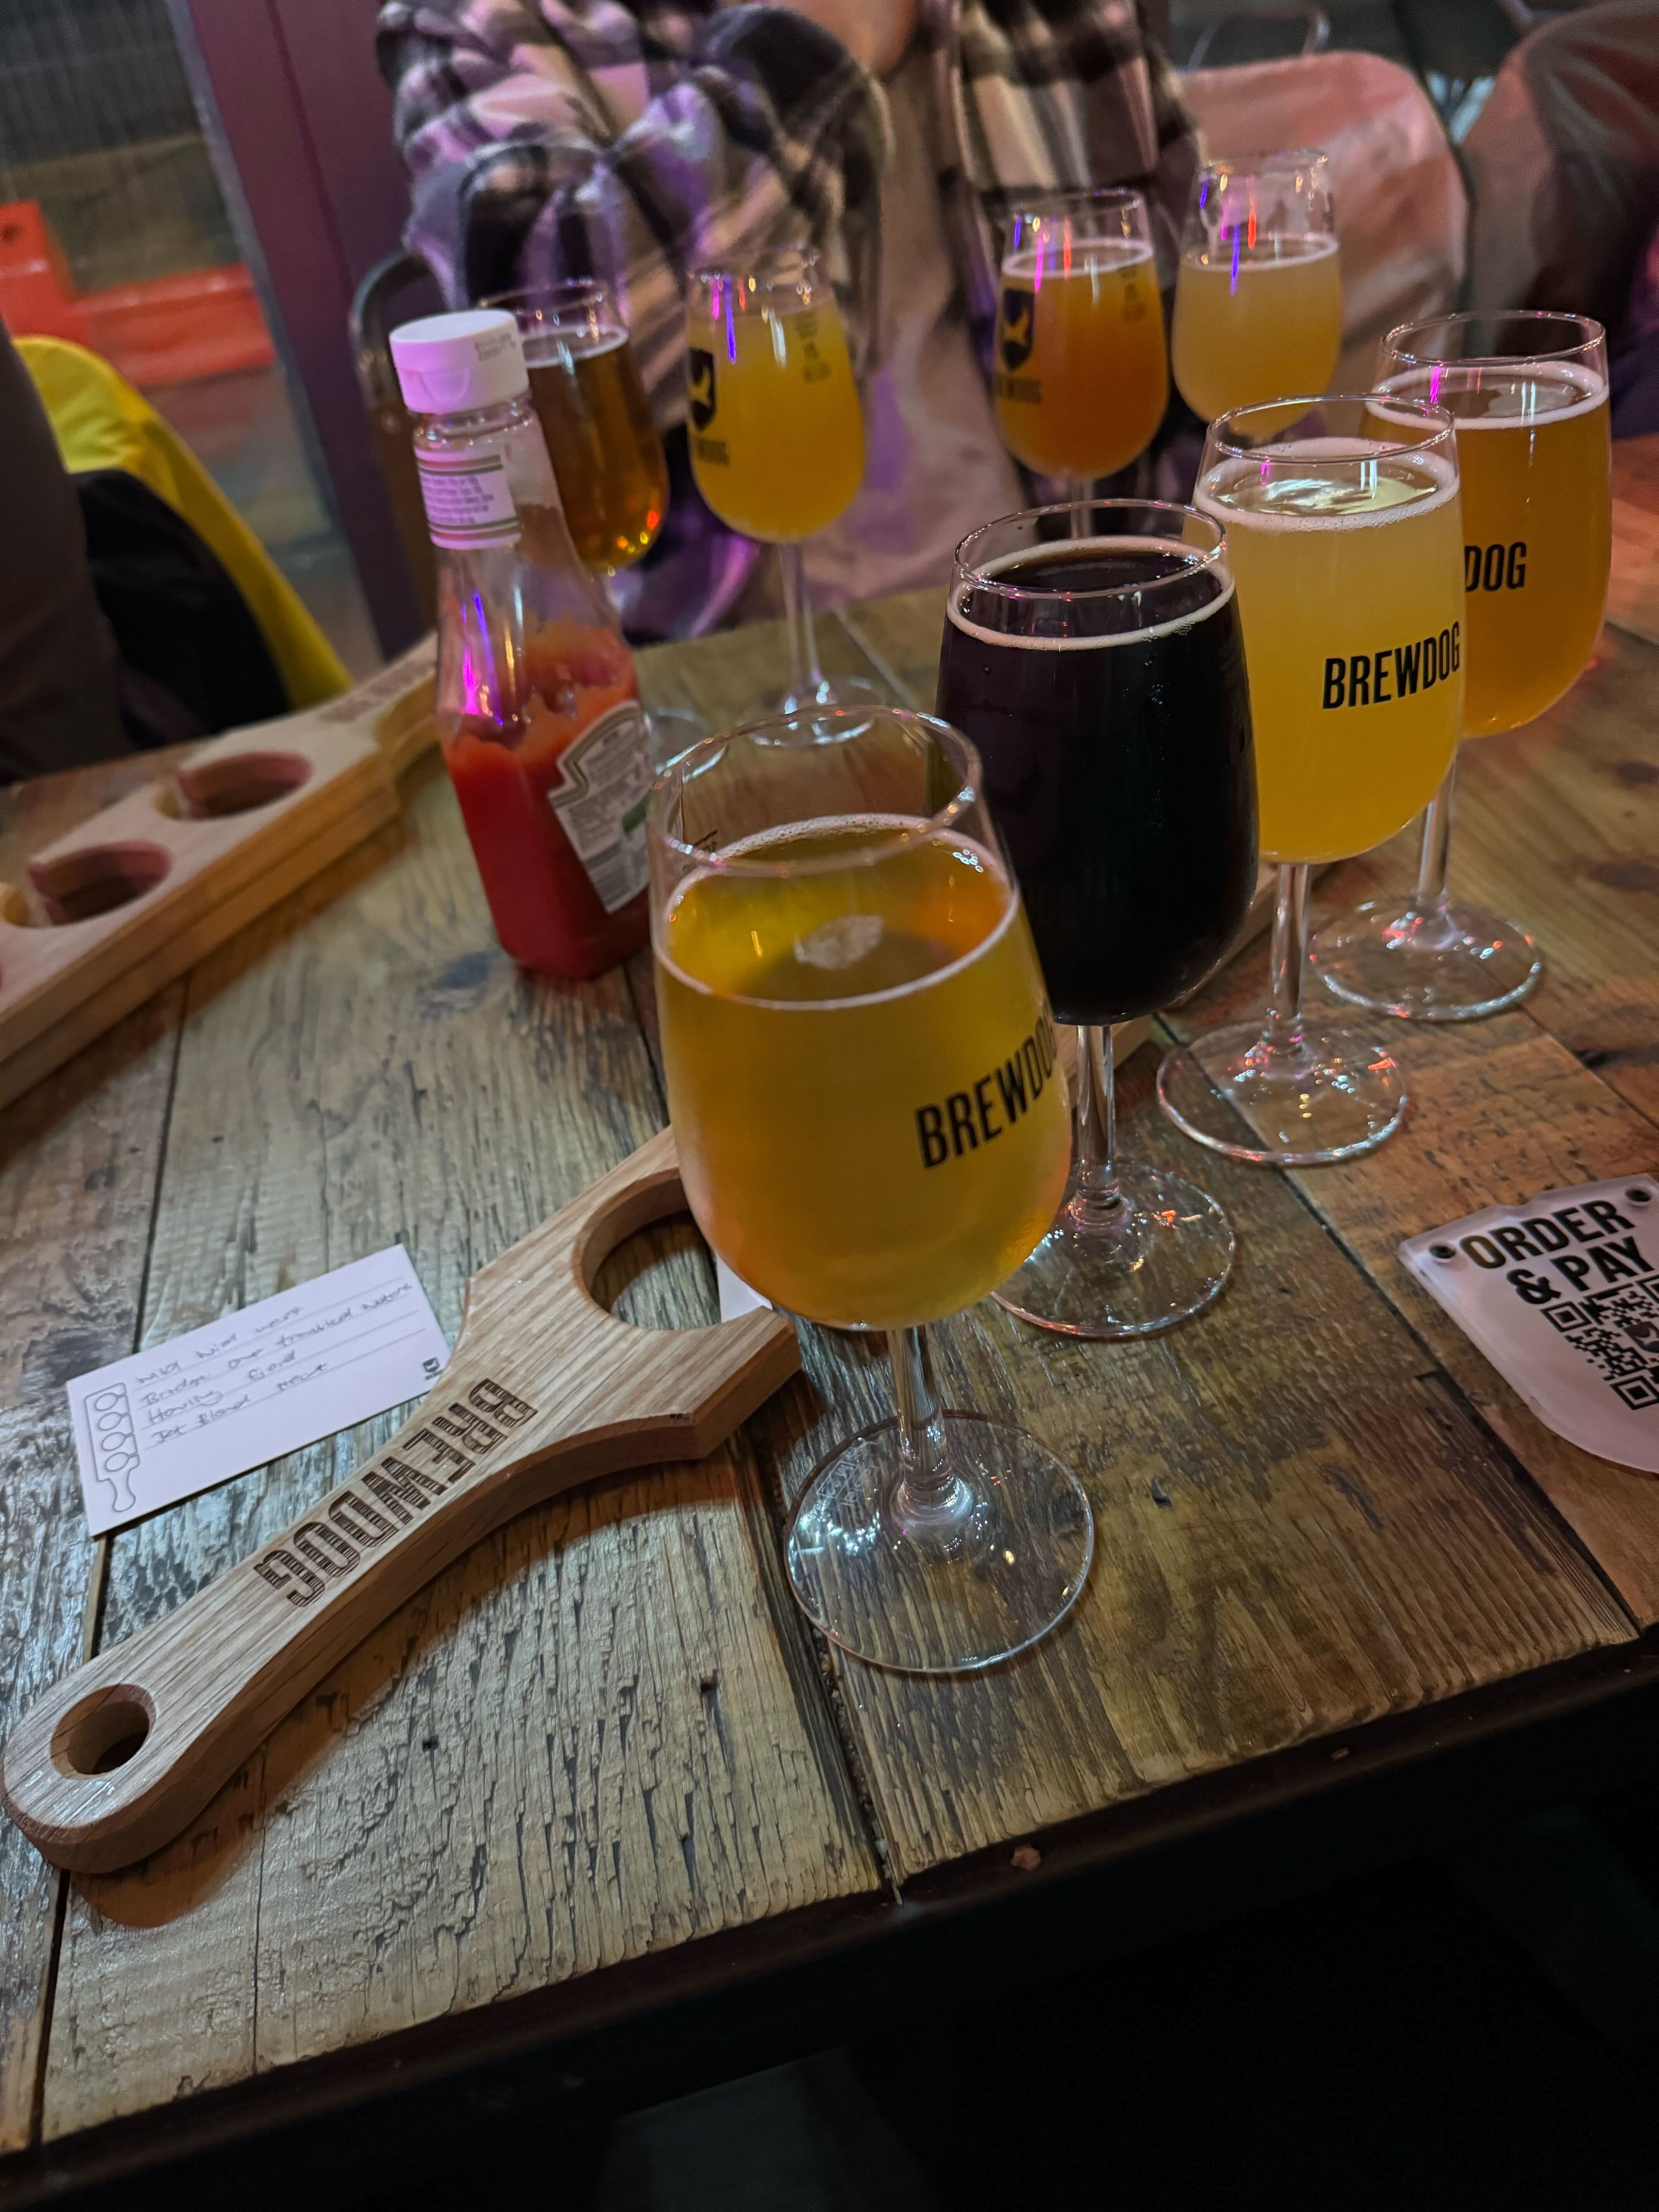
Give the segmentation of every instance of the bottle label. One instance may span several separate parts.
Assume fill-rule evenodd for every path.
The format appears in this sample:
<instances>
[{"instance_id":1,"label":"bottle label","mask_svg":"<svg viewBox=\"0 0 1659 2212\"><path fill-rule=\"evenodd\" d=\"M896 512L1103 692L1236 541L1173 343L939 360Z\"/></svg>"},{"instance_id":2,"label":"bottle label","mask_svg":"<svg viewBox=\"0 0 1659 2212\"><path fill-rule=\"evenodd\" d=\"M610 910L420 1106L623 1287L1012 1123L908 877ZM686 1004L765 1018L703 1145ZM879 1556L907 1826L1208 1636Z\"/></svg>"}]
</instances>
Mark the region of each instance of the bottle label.
<instances>
[{"instance_id":1,"label":"bottle label","mask_svg":"<svg viewBox=\"0 0 1659 2212\"><path fill-rule=\"evenodd\" d=\"M499 452L472 454L461 460L438 462L417 454L417 470L432 542L441 548L470 549L512 545L519 542L520 529L505 455Z\"/></svg>"},{"instance_id":2,"label":"bottle label","mask_svg":"<svg viewBox=\"0 0 1659 2212\"><path fill-rule=\"evenodd\" d=\"M648 864L645 823L647 799L655 775L644 718L637 701L628 700L605 711L560 754L561 782L548 790L548 799L607 913L616 913L638 895L647 881Z\"/></svg>"}]
</instances>

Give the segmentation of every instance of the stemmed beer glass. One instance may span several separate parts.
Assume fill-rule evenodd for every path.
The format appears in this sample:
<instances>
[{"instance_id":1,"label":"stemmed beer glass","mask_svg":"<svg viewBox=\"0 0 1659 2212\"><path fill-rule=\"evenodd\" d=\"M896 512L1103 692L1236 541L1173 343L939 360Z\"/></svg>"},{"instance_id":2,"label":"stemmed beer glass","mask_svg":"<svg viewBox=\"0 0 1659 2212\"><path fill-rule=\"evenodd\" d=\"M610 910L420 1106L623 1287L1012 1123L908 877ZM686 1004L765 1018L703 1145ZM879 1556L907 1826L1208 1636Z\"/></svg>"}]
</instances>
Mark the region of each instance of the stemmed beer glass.
<instances>
[{"instance_id":1,"label":"stemmed beer glass","mask_svg":"<svg viewBox=\"0 0 1659 2212\"><path fill-rule=\"evenodd\" d=\"M1315 149L1207 161L1194 180L1182 241L1171 338L1173 377L1188 405L1207 422L1240 406L1323 388L1336 366L1343 329L1340 264L1327 155Z\"/></svg>"},{"instance_id":2,"label":"stemmed beer glass","mask_svg":"<svg viewBox=\"0 0 1659 2212\"><path fill-rule=\"evenodd\" d=\"M836 1328L885 1331L893 1364L898 1418L849 1437L817 1466L800 1498L788 1543L788 1569L799 1602L830 1638L873 1663L927 1674L979 1668L1024 1647L1054 1625L1078 1597L1092 1554L1092 1520L1076 1477L1024 1431L938 1405L926 1325L986 1296L1031 1249L1051 1218L1067 1172L1066 1116L1041 975L1022 908L983 799L974 747L940 720L891 708L813 709L759 721L696 746L659 779L650 805L653 943L668 1097L688 1201L709 1243L746 1282L790 1313Z\"/></svg>"},{"instance_id":3,"label":"stemmed beer glass","mask_svg":"<svg viewBox=\"0 0 1659 2212\"><path fill-rule=\"evenodd\" d=\"M1146 449L1162 418L1168 401L1168 367L1158 277L1146 204L1136 191L1113 189L1051 195L1015 212L1002 267L994 375L994 404L1002 439L1014 458L1037 473L1064 481L1071 500L1079 499L1094 480L1124 468Z\"/></svg>"},{"instance_id":4,"label":"stemmed beer glass","mask_svg":"<svg viewBox=\"0 0 1659 2212\"><path fill-rule=\"evenodd\" d=\"M1602 623L1611 554L1609 401L1605 339L1601 325L1584 315L1531 312L1451 314L1395 329L1382 343L1375 415L1381 428L1398 428L1395 398L1427 399L1455 417L1461 477L1467 631L1464 737L1503 733L1532 720L1565 694L1587 665ZM1395 897L1371 902L1325 927L1310 957L1329 990L1344 1000L1411 1018L1449 1022L1480 1018L1516 1004L1536 983L1543 963L1531 937L1515 922L1450 897L1446 883L1456 773L1455 760L1425 814L1416 891L1403 910Z\"/></svg>"},{"instance_id":5,"label":"stemmed beer glass","mask_svg":"<svg viewBox=\"0 0 1659 2212\"><path fill-rule=\"evenodd\" d=\"M733 530L776 545L788 630L792 676L781 708L856 703L877 696L874 687L860 678L827 678L820 666L804 567L803 542L841 516L859 490L866 464L862 410L839 307L816 250L789 245L751 264L706 267L692 273L688 295L687 367L690 454L697 488L711 509Z\"/></svg>"},{"instance_id":6,"label":"stemmed beer glass","mask_svg":"<svg viewBox=\"0 0 1659 2212\"><path fill-rule=\"evenodd\" d=\"M1150 1335L1202 1309L1221 1291L1233 1261L1233 1233L1220 1206L1182 1176L1115 1156L1110 1024L1156 1012L1194 988L1225 955L1249 908L1256 873L1256 812L1249 703L1236 600L1221 526L1188 508L1152 501L1102 501L1076 511L1044 507L979 529L958 547L940 658L938 710L975 741L985 767L985 793L1018 876L1057 1018L1079 1026L1073 1170L1060 1211L1036 1248L995 1295L1024 1319L1070 1334L1103 1338Z\"/></svg>"},{"instance_id":7,"label":"stemmed beer glass","mask_svg":"<svg viewBox=\"0 0 1659 2212\"><path fill-rule=\"evenodd\" d=\"M1455 428L1451 415L1413 398L1391 402L1398 420L1385 435L1367 397L1290 399L1231 411L1210 427L1194 504L1224 525L1243 625L1256 755L1262 852L1279 865L1267 1019L1206 1032L1166 1058L1159 1074L1160 1103L1178 1127L1209 1147L1249 1161L1302 1166L1371 1151L1398 1127L1407 1101L1398 1067L1380 1036L1310 1017L1302 1007L1310 866L1366 850L1404 825L1437 787L1451 758L1462 715L1462 556Z\"/></svg>"}]
</instances>

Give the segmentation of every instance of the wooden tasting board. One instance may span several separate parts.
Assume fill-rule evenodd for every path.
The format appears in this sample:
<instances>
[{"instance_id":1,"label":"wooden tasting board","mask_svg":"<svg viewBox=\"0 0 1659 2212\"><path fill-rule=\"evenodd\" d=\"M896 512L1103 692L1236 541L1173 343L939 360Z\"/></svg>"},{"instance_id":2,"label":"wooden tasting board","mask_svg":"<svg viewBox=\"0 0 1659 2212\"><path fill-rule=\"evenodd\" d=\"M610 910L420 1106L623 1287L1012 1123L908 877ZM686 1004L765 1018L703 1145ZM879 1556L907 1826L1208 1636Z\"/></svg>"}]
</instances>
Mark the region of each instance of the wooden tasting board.
<instances>
[{"instance_id":1,"label":"wooden tasting board","mask_svg":"<svg viewBox=\"0 0 1659 2212\"><path fill-rule=\"evenodd\" d=\"M29 854L22 883L0 883L0 1107L6 1105L209 953L398 815L396 775L433 737L430 708L431 641L427 640L352 692L315 709L216 738L179 761L172 774L133 790L66 835Z\"/></svg>"}]
</instances>

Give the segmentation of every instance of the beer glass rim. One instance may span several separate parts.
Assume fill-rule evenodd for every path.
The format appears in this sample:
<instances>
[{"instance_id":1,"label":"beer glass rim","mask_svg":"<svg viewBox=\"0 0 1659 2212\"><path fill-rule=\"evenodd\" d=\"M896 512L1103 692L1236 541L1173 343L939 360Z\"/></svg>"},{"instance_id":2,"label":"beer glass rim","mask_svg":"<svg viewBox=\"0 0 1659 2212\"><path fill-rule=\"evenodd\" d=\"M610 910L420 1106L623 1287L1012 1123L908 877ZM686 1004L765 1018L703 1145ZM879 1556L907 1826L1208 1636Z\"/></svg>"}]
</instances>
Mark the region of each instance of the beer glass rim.
<instances>
[{"instance_id":1,"label":"beer glass rim","mask_svg":"<svg viewBox=\"0 0 1659 2212\"><path fill-rule=\"evenodd\" d=\"M1146 196L1137 187L1123 185L1109 186L1081 185L1056 187L1021 194L1011 203L1006 212L1009 221L1093 207L1118 209L1139 205L1144 211L1147 206Z\"/></svg>"},{"instance_id":2,"label":"beer glass rim","mask_svg":"<svg viewBox=\"0 0 1659 2212\"><path fill-rule=\"evenodd\" d=\"M952 587L963 585L1012 600L1097 604L1133 596L1142 599L1164 591L1226 561L1226 532L1215 518L1182 502L1121 497L1056 502L1014 511L976 527L959 543L954 553ZM1195 556L1190 564L1172 575L1147 581L1078 589L1018 584L975 566L965 556L975 542L1014 523L1056 517L1070 518L1079 507L1092 514L1115 510L1181 517L1182 534L1123 533L1146 536L1150 541L1176 544ZM1185 538L1185 528L1194 526L1216 541L1205 550ZM1057 555L1079 541L1067 537L1034 542L1031 550L1048 544ZM1110 536L1105 528L1091 535Z\"/></svg>"},{"instance_id":3,"label":"beer glass rim","mask_svg":"<svg viewBox=\"0 0 1659 2212\"><path fill-rule=\"evenodd\" d=\"M842 708L806 707L764 715L702 739L659 774L649 797L647 832L665 850L702 869L730 877L774 880L820 873L838 874L873 865L951 828L981 801L982 770L977 750L963 733L938 716L914 709L884 704ZM701 767L713 766L728 745L738 738L799 750L805 756L822 752L834 739L824 732L838 725L850 740L879 719L924 732L940 744L959 779L951 799L928 817L916 816L886 831L873 834L853 853L766 860L708 848L683 840L667 828L665 816Z\"/></svg>"},{"instance_id":4,"label":"beer glass rim","mask_svg":"<svg viewBox=\"0 0 1659 2212\"><path fill-rule=\"evenodd\" d=\"M523 285L494 294L478 302L478 306L514 313L516 321L521 307L538 309L548 304L562 308L594 302L618 313L615 288L599 276L568 278Z\"/></svg>"},{"instance_id":5,"label":"beer glass rim","mask_svg":"<svg viewBox=\"0 0 1659 2212\"><path fill-rule=\"evenodd\" d=\"M1310 146L1243 150L1235 155L1212 155L1200 162L1194 181L1194 190L1206 174L1223 172L1237 176L1270 175L1289 168L1319 167L1328 170L1331 157L1325 149Z\"/></svg>"},{"instance_id":6,"label":"beer glass rim","mask_svg":"<svg viewBox=\"0 0 1659 2212\"><path fill-rule=\"evenodd\" d=\"M1299 460L1306 457L1294 449L1306 441L1288 439L1282 444L1273 441L1255 446L1235 442L1226 432L1248 416L1297 410L1304 415L1315 410L1348 406L1364 410L1374 398L1386 398L1391 406L1407 409L1433 427L1430 437L1409 441L1367 437L1367 458L1419 455L1451 441L1455 453L1455 418L1447 409L1408 395L1375 392L1292 396L1244 404L1222 413L1209 425L1200 477L1219 459L1272 459L1276 456Z\"/></svg>"},{"instance_id":7,"label":"beer glass rim","mask_svg":"<svg viewBox=\"0 0 1659 2212\"><path fill-rule=\"evenodd\" d=\"M1392 328L1379 343L1379 363L1394 362L1399 368L1498 367L1533 362L1571 361L1605 347L1606 330L1596 319L1577 312L1543 309L1507 308L1458 311L1412 319ZM1480 323L1570 326L1581 333L1572 343L1558 347L1528 347L1525 350L1485 354L1462 353L1454 357L1409 350L1401 342L1415 333L1464 331Z\"/></svg>"},{"instance_id":8,"label":"beer glass rim","mask_svg":"<svg viewBox=\"0 0 1659 2212\"><path fill-rule=\"evenodd\" d=\"M755 252L752 256L737 256L696 264L690 272L690 283L700 284L732 282L741 289L773 289L802 274L815 275L822 267L823 255L818 248L805 241L786 241Z\"/></svg>"}]
</instances>

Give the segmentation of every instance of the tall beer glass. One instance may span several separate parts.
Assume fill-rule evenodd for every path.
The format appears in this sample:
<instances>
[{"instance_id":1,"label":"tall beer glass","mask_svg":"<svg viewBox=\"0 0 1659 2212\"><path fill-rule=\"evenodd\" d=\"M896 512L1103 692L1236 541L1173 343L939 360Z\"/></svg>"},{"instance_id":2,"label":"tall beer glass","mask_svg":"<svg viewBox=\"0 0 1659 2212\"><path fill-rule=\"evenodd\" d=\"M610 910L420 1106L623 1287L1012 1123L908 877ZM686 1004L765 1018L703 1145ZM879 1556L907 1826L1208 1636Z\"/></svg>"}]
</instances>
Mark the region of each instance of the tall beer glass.
<instances>
[{"instance_id":1,"label":"tall beer glass","mask_svg":"<svg viewBox=\"0 0 1659 2212\"><path fill-rule=\"evenodd\" d=\"M887 1334L898 1418L851 1437L817 1467L800 1500L788 1544L789 1576L801 1606L830 1638L874 1663L926 1673L977 1669L1026 1646L1060 1619L1080 1591L1093 1547L1090 1510L1071 1471L1024 1431L938 1406L926 1325L988 1294L1047 1227L1066 1176L1066 1121L1042 978L1015 885L984 805L974 748L941 721L895 709L813 710L760 721L697 746L659 780L651 803L653 944L670 1109L690 1206L712 1247L764 1296L805 1321Z\"/></svg>"},{"instance_id":2,"label":"tall beer glass","mask_svg":"<svg viewBox=\"0 0 1659 2212\"><path fill-rule=\"evenodd\" d=\"M849 702L875 695L860 678L827 678L817 660L812 613L804 573L802 541L838 518L858 492L866 464L861 404L837 302L816 251L791 245L752 265L710 267L695 272L688 291L687 369L691 460L697 487L714 513L735 530L777 546L793 668L782 708Z\"/></svg>"},{"instance_id":3,"label":"tall beer glass","mask_svg":"<svg viewBox=\"0 0 1659 2212\"><path fill-rule=\"evenodd\" d=\"M1209 421L1232 409L1287 394L1322 390L1334 371L1341 343L1342 307L1340 257L1327 156L1314 149L1206 162L1194 181L1182 239L1172 331L1172 364L1176 386L1194 412Z\"/></svg>"},{"instance_id":4,"label":"tall beer glass","mask_svg":"<svg viewBox=\"0 0 1659 2212\"><path fill-rule=\"evenodd\" d=\"M1272 1001L1264 1026L1245 1022L1205 1034L1164 1060L1159 1098L1176 1125L1211 1148L1255 1162L1303 1166L1371 1151L1397 1127L1407 1102L1397 1066L1378 1037L1309 1018L1302 1006L1309 866L1364 851L1402 827L1437 786L1451 757L1463 713L1462 568L1455 434L1451 416L1416 399L1398 399L1395 434L1382 437L1366 398L1286 400L1226 414L1210 428L1194 502L1224 525L1243 623L1256 753L1262 851L1280 865L1272 952Z\"/></svg>"},{"instance_id":5,"label":"tall beer glass","mask_svg":"<svg viewBox=\"0 0 1659 2212\"><path fill-rule=\"evenodd\" d=\"M1611 561L1609 392L1603 331L1592 319L1560 313L1449 315L1395 330L1382 343L1376 415L1386 430L1395 395L1430 399L1455 417L1462 483L1467 639L1464 737L1499 733L1530 720L1564 695L1586 666L1601 629ZM1456 776L1455 763L1425 816L1416 890L1403 909L1395 897L1372 902L1327 927L1315 941L1311 958L1329 989L1346 1000L1412 1018L1447 1021L1480 1018L1517 1003L1535 984L1543 964L1532 939L1517 923L1449 897L1446 878Z\"/></svg>"},{"instance_id":6,"label":"tall beer glass","mask_svg":"<svg viewBox=\"0 0 1659 2212\"><path fill-rule=\"evenodd\" d=\"M1087 508L1085 537L1063 507L1014 515L976 531L958 547L939 665L938 711L975 740L984 764L984 791L1017 874L1057 1019L1079 1027L1073 1171L1054 1224L997 1297L1024 1319L1074 1335L1109 1339L1153 1334L1209 1304L1228 1279L1233 1235L1222 1209L1185 1178L1115 1155L1110 1024L1156 1012L1194 988L1223 958L1249 908L1257 866L1255 789L1244 657L1224 534L1215 520L1180 506L1113 500Z\"/></svg>"},{"instance_id":7,"label":"tall beer glass","mask_svg":"<svg viewBox=\"0 0 1659 2212\"><path fill-rule=\"evenodd\" d=\"M530 379L531 396L546 440L573 541L585 566L609 576L638 561L655 541L668 508L668 467L624 322L610 288L595 280L581 279L498 295L483 303L513 313L519 325Z\"/></svg>"},{"instance_id":8,"label":"tall beer glass","mask_svg":"<svg viewBox=\"0 0 1659 2212\"><path fill-rule=\"evenodd\" d=\"M1123 189L1055 195L1015 213L1002 268L994 382L995 410L1004 441L1015 458L1039 474L1064 480L1075 497L1095 479L1125 467L1148 447L1168 404L1168 374L1160 291L1146 204L1139 192Z\"/></svg>"}]
</instances>

